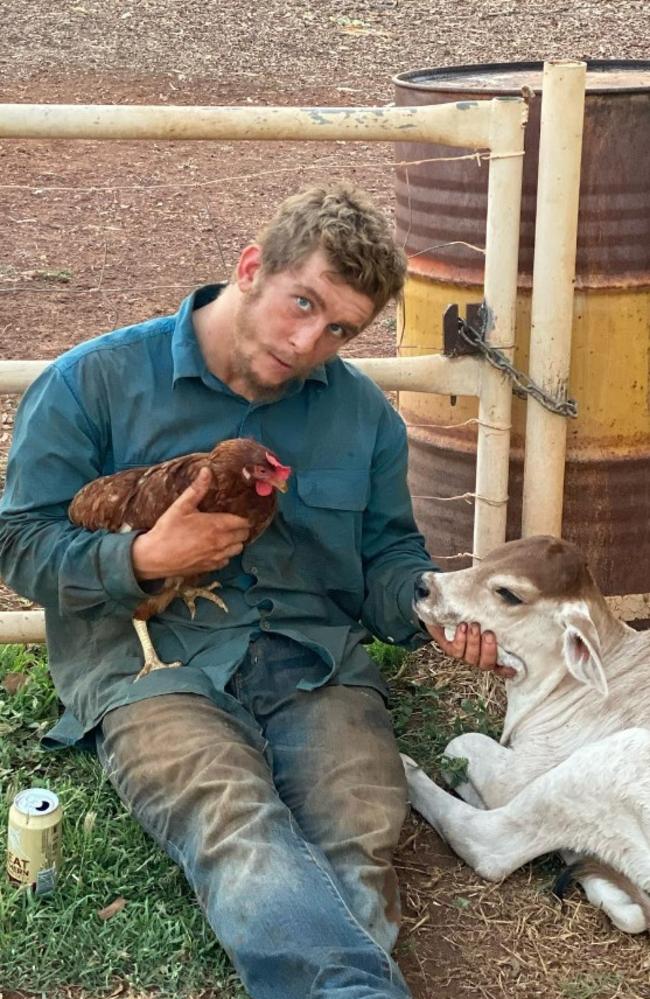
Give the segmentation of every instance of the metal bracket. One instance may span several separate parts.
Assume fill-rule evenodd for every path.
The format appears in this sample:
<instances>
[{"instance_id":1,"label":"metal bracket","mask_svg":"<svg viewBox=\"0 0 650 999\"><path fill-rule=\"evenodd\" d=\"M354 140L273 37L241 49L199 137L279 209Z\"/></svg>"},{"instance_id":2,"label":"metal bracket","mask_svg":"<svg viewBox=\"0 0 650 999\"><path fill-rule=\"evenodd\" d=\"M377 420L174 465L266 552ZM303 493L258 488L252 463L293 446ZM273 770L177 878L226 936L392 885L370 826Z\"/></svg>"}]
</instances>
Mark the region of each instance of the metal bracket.
<instances>
[{"instance_id":1,"label":"metal bracket","mask_svg":"<svg viewBox=\"0 0 650 999\"><path fill-rule=\"evenodd\" d=\"M472 344L462 337L459 330L459 308L457 304L450 304L443 314L443 353L449 357L455 357L469 355L475 355L480 353L479 347ZM481 311L484 303L468 303L466 307L466 324L476 329L482 329L482 318Z\"/></svg>"},{"instance_id":2,"label":"metal bracket","mask_svg":"<svg viewBox=\"0 0 650 999\"><path fill-rule=\"evenodd\" d=\"M499 349L486 343L486 324L487 311L483 304L478 309L477 314L479 319L478 328L463 319L458 319L457 333L460 338L466 340L472 351L481 354L488 363L505 374L512 381L512 391L517 397L526 399L529 395L550 412L566 417L576 418L578 414L577 401L566 397L566 389L563 397L554 397L541 386L537 384L524 372L516 368L505 354ZM472 307L468 306L468 316Z\"/></svg>"}]
</instances>

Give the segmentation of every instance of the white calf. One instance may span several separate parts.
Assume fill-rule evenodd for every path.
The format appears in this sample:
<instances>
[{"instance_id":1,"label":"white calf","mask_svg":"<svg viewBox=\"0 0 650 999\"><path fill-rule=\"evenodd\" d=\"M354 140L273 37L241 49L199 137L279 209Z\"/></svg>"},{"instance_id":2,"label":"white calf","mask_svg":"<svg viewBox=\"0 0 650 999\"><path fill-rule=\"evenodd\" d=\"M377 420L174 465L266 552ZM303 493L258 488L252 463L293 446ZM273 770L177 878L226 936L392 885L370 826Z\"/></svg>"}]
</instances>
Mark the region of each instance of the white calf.
<instances>
[{"instance_id":1,"label":"white calf","mask_svg":"<svg viewBox=\"0 0 650 999\"><path fill-rule=\"evenodd\" d=\"M463 801L434 784L410 758L404 759L412 804L467 863L488 880L501 880L526 862L546 852L560 850L569 862L591 858L598 863L579 866L577 875L592 903L603 908L618 928L633 933L650 928L650 806L650 633L638 633L612 616L575 545L551 537L535 537L499 546L478 567L449 573L425 573L416 595L415 609L421 620L453 628L461 621L476 621L497 634L501 662L514 666L518 674L506 683L508 705L500 744L476 732L456 737L446 748L447 755L468 759L468 781L456 789Z\"/></svg>"}]
</instances>

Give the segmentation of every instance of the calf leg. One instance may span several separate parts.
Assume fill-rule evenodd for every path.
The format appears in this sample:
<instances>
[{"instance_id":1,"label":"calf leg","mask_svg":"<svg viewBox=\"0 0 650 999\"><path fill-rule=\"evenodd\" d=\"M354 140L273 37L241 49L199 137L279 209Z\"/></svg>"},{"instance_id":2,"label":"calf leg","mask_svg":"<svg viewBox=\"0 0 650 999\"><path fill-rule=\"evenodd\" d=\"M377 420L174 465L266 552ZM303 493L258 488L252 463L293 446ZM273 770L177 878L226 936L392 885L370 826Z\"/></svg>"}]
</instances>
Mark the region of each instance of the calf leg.
<instances>
[{"instance_id":1,"label":"calf leg","mask_svg":"<svg viewBox=\"0 0 650 999\"><path fill-rule=\"evenodd\" d=\"M531 846L528 829L518 827L504 807L490 810L483 810L460 800L438 786L409 758L403 756L411 805L427 820L454 851L483 877L489 880L499 881L527 861L540 853L548 852L545 846L538 850Z\"/></svg>"},{"instance_id":2,"label":"calf leg","mask_svg":"<svg viewBox=\"0 0 650 999\"><path fill-rule=\"evenodd\" d=\"M603 860L646 889L650 888L650 730L630 729L581 748L560 764L538 777L501 807L488 811L479 811L437 787L419 768L407 762L407 778L411 803L437 830L455 851L482 876L490 880L500 880L526 862L544 853L565 848Z\"/></svg>"},{"instance_id":3,"label":"calf leg","mask_svg":"<svg viewBox=\"0 0 650 999\"><path fill-rule=\"evenodd\" d=\"M649 928L645 915L640 905L622 888L603 877L591 874L579 875L576 879L577 883L581 885L589 902L597 908L603 909L617 928L625 932L634 934L642 932ZM569 865L578 864L586 858L567 850L562 850L561 854L564 861Z\"/></svg>"},{"instance_id":4,"label":"calf leg","mask_svg":"<svg viewBox=\"0 0 650 999\"><path fill-rule=\"evenodd\" d=\"M479 733L466 733L451 740L445 750L445 755L454 758L465 758L468 762L467 773L468 779L454 788L463 800L477 808L488 809L495 808L509 800L518 788L513 787L515 764L515 755L513 751L501 745L489 737Z\"/></svg>"}]
</instances>

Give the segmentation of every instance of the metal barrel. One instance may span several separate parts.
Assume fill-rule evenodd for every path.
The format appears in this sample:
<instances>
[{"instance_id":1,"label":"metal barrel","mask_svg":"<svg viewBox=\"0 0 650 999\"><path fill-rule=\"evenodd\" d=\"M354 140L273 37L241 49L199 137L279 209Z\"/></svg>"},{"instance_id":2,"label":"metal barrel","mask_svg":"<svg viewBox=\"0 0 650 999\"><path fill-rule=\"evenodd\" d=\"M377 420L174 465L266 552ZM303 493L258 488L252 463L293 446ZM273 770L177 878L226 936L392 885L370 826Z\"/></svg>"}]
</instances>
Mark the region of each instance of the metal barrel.
<instances>
[{"instance_id":1,"label":"metal barrel","mask_svg":"<svg viewBox=\"0 0 650 999\"><path fill-rule=\"evenodd\" d=\"M650 586L650 168L650 62L588 61L571 362L570 395L578 400L579 416L568 425L563 534L583 549L599 584L606 594L646 593ZM397 231L409 257L409 272L397 345L403 357L442 350L442 317L449 304L458 304L461 315L482 297L488 164L475 158L449 159L476 152L428 144L399 143L396 148ZM471 550L473 506L462 499L450 502L422 497L462 496L474 490L477 400L401 392L398 407L409 425L410 477L417 519L433 556L446 557ZM524 164L515 364L527 371L543 64L537 62L415 70L394 77L397 105L415 106L523 94L530 100ZM520 537L525 403L514 399L508 538ZM459 569L468 559L450 559L442 565Z\"/></svg>"}]
</instances>

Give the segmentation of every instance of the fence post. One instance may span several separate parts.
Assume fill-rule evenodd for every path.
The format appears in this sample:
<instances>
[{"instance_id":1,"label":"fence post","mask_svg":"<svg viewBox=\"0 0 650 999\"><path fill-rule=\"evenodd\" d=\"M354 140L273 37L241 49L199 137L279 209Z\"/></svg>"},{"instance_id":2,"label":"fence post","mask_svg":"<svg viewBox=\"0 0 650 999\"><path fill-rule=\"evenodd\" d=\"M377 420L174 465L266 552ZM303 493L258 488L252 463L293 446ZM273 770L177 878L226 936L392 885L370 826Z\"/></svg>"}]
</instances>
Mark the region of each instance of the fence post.
<instances>
[{"instance_id":1,"label":"fence post","mask_svg":"<svg viewBox=\"0 0 650 999\"><path fill-rule=\"evenodd\" d=\"M486 336L488 344L500 348L511 360L514 348L524 137L527 109L519 99L497 98L492 101L491 154L489 171L484 296L488 322ZM476 495L473 552L479 559L505 540L507 512L511 414L511 383L500 371L484 363L481 378L481 391L479 399L476 480Z\"/></svg>"},{"instance_id":2,"label":"fence post","mask_svg":"<svg viewBox=\"0 0 650 999\"><path fill-rule=\"evenodd\" d=\"M543 82L533 277L529 376L554 397L566 398L569 378L584 106L586 64L581 62L545 63ZM561 535L567 431L566 417L551 413L529 396L527 403L522 520L522 537L538 534Z\"/></svg>"}]
</instances>

